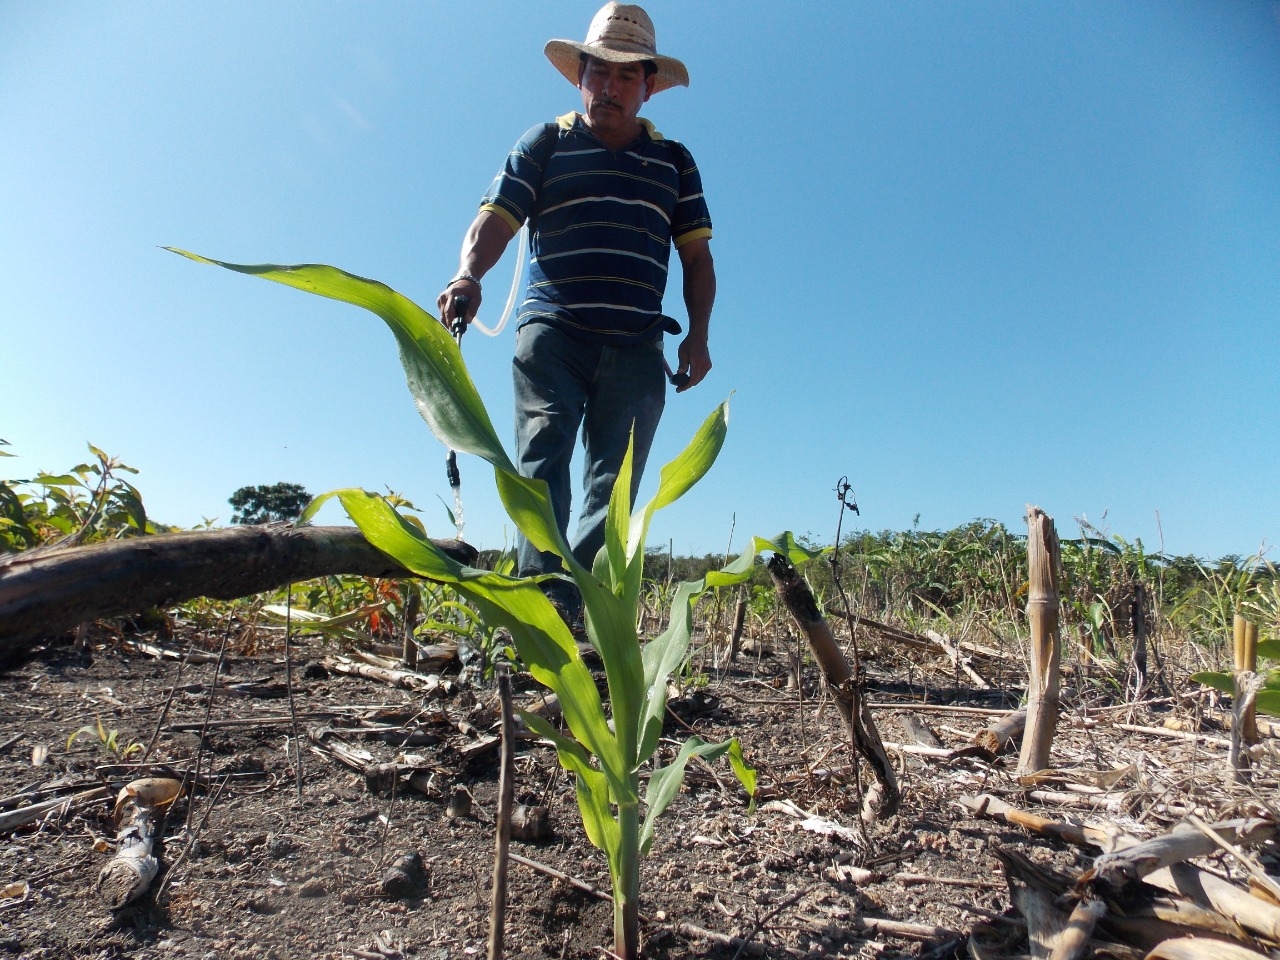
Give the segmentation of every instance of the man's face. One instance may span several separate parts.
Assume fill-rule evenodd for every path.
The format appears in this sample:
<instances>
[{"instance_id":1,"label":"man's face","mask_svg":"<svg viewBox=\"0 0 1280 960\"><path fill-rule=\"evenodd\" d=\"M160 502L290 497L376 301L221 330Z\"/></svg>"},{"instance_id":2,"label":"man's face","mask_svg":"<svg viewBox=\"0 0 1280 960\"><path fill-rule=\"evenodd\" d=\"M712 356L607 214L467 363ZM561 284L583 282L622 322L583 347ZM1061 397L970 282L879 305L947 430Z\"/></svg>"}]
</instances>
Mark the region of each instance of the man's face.
<instances>
[{"instance_id":1,"label":"man's face","mask_svg":"<svg viewBox=\"0 0 1280 960\"><path fill-rule=\"evenodd\" d=\"M588 57L582 69L579 84L588 126L599 133L620 135L633 133L637 116L641 107L651 96L656 76L646 77L642 63L615 63Z\"/></svg>"}]
</instances>

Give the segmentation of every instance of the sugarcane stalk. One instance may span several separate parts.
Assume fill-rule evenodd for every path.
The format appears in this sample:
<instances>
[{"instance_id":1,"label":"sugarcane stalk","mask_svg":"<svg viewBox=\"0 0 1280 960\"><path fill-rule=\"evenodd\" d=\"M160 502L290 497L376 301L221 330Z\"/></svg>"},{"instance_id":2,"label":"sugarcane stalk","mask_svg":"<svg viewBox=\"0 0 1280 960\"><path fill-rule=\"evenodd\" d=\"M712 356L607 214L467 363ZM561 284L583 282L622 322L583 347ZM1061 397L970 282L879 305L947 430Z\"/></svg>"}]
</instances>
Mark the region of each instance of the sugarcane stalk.
<instances>
[{"instance_id":1,"label":"sugarcane stalk","mask_svg":"<svg viewBox=\"0 0 1280 960\"><path fill-rule=\"evenodd\" d=\"M1048 767L1059 709L1060 659L1058 574L1061 566L1059 544L1052 518L1037 507L1029 506L1027 511L1029 588L1027 610L1030 632L1030 653L1026 732L1022 741L1017 774L1027 776Z\"/></svg>"}]
</instances>

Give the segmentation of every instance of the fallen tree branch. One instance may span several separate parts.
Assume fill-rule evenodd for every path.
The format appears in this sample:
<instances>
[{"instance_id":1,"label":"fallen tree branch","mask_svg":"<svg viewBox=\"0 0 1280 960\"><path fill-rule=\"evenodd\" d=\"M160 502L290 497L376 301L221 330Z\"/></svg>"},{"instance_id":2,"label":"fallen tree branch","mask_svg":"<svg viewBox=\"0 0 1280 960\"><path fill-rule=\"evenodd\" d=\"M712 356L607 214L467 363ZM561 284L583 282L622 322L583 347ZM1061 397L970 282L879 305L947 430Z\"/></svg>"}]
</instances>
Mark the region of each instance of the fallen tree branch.
<instances>
[{"instance_id":1,"label":"fallen tree branch","mask_svg":"<svg viewBox=\"0 0 1280 960\"><path fill-rule=\"evenodd\" d=\"M986 750L992 757L998 756L1008 745L1022 736L1027 722L1027 709L1023 709L1006 714L995 721L985 729L974 735L971 741L974 745Z\"/></svg>"},{"instance_id":2,"label":"fallen tree branch","mask_svg":"<svg viewBox=\"0 0 1280 960\"><path fill-rule=\"evenodd\" d=\"M132 614L151 608L164 607L202 596L218 599L233 599L325 575L350 574L376 577L409 577L416 576L373 547L355 527L294 527L290 525L262 525L146 536L85 546L25 551L0 560L0 664L13 659L35 640L63 633L87 620ZM475 549L461 541L441 540L435 544L454 559L470 563L477 556Z\"/></svg>"}]
</instances>

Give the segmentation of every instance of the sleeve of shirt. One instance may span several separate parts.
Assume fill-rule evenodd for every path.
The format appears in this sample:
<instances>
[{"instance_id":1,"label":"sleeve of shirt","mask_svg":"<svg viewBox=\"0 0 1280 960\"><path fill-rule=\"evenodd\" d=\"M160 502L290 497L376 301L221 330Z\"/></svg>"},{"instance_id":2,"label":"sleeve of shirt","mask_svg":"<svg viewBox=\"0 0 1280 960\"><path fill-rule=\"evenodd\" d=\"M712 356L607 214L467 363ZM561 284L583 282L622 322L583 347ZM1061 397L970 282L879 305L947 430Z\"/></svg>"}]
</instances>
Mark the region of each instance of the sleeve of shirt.
<instances>
[{"instance_id":1,"label":"sleeve of shirt","mask_svg":"<svg viewBox=\"0 0 1280 960\"><path fill-rule=\"evenodd\" d=\"M504 165L495 178L481 201L481 210L492 211L507 221L513 231L518 231L533 209L543 178L543 168L534 158L540 155L550 156L543 142L548 137L557 135L553 126L550 131L545 123L533 127L523 135L509 154Z\"/></svg>"},{"instance_id":2,"label":"sleeve of shirt","mask_svg":"<svg viewBox=\"0 0 1280 960\"><path fill-rule=\"evenodd\" d=\"M708 238L712 237L712 224L705 198L699 171L692 156L684 145L673 141L674 153L679 168L680 178L679 196L672 223L672 238L677 248L694 239Z\"/></svg>"}]
</instances>

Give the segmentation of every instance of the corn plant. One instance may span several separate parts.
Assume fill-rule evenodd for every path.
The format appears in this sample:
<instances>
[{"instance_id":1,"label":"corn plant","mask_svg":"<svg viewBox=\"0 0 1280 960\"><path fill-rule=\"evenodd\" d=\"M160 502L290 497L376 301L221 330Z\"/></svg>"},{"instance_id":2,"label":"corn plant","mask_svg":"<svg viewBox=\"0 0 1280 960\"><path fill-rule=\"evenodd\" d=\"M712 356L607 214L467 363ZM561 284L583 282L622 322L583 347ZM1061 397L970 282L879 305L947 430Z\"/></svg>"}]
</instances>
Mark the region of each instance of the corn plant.
<instances>
[{"instance_id":1,"label":"corn plant","mask_svg":"<svg viewBox=\"0 0 1280 960\"><path fill-rule=\"evenodd\" d=\"M188 257L361 306L382 317L397 338L410 390L431 431L451 449L481 457L493 466L498 493L510 517L535 548L560 555L583 598L588 636L603 661L609 696L608 712L568 628L537 584L547 577L522 579L462 565L440 552L418 526L402 517L384 498L354 488L320 496L302 519L306 521L325 500L336 496L369 541L415 573L452 586L477 607L486 621L506 628L531 675L559 695L569 735L527 713L524 721L555 745L560 763L575 775L579 807L588 839L605 853L613 885L615 953L626 960L638 957L639 860L652 848L656 817L676 798L689 758L727 756L749 795L754 795L754 772L745 765L737 739L713 745L691 737L670 763L652 771L642 794L640 770L657 749L664 719L668 678L684 659L689 645L693 602L707 589L746 577L754 555L745 554L724 571L678 586L666 631L642 647L637 631L647 530L656 511L675 502L703 476L719 454L727 429L727 403L712 411L685 450L661 470L656 494L634 513L630 499L633 458L629 447L609 503L605 542L590 571L575 561L555 521L545 482L520 476L503 448L451 335L431 315L387 286L321 264L294 267L234 265L175 250Z\"/></svg>"},{"instance_id":2,"label":"corn plant","mask_svg":"<svg viewBox=\"0 0 1280 960\"><path fill-rule=\"evenodd\" d=\"M1280 716L1280 668L1273 667L1260 672L1265 672L1265 685L1257 695L1255 708L1260 712L1273 716ZM1235 696L1235 685L1233 675L1230 671L1202 671L1193 674L1191 679L1230 696ZM1257 646L1257 657L1271 659L1280 659L1280 640L1268 639L1259 642Z\"/></svg>"},{"instance_id":3,"label":"corn plant","mask_svg":"<svg viewBox=\"0 0 1280 960\"><path fill-rule=\"evenodd\" d=\"M99 716L94 725L86 725L75 731L70 735L66 743L68 751L80 736L88 736L94 739L99 749L112 756L124 760L143 752L144 745L131 739L128 743L122 742L119 730L107 728Z\"/></svg>"}]
</instances>

